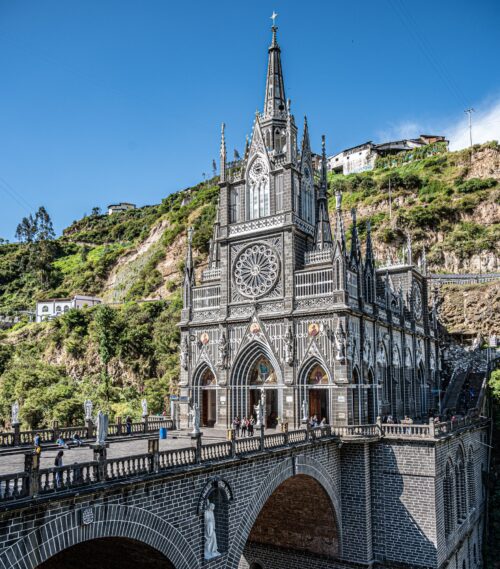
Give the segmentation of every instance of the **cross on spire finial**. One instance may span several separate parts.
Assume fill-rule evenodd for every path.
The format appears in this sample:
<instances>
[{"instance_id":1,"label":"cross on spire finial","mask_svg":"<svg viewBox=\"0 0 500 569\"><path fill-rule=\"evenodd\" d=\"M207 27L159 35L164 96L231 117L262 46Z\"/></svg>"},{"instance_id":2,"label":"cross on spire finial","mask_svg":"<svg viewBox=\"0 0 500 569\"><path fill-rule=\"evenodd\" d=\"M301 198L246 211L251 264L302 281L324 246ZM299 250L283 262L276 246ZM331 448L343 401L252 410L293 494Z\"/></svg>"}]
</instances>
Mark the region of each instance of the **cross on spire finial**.
<instances>
[{"instance_id":1,"label":"cross on spire finial","mask_svg":"<svg viewBox=\"0 0 500 569\"><path fill-rule=\"evenodd\" d=\"M276 23L276 21L275 21L278 15L273 9L273 12L271 17L270 17L273 21L273 27L275 27Z\"/></svg>"}]
</instances>

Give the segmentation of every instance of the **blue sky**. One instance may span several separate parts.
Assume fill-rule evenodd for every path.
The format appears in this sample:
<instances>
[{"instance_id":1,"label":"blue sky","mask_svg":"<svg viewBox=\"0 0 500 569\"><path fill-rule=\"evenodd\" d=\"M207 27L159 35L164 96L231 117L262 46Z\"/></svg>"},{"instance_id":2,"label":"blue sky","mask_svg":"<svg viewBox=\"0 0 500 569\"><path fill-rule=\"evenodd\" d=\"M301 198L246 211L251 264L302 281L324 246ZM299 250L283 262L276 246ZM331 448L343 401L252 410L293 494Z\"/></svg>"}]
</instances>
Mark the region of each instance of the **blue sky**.
<instances>
[{"instance_id":1,"label":"blue sky","mask_svg":"<svg viewBox=\"0 0 500 569\"><path fill-rule=\"evenodd\" d=\"M326 134L328 153L369 140L379 141L388 137L415 136L422 131L449 135L455 147L466 144L465 107L475 107L475 141L500 137L500 77L498 61L499 46L500 3L494 0L480 0L473 3L455 0L409 2L405 0L342 2L335 0L304 2L292 0L213 1L127 0L0 0L0 237L12 239L19 219L42 204L47 208L58 231L96 206L124 200L142 205L156 203L170 193L198 182L203 172L210 173L212 158L218 158L220 123L225 122L229 150L243 148L245 134L250 132L255 109L262 109L271 12L277 10L287 96L292 99L292 110L301 131L304 113L308 118L314 148L318 150L321 133Z\"/></svg>"}]
</instances>

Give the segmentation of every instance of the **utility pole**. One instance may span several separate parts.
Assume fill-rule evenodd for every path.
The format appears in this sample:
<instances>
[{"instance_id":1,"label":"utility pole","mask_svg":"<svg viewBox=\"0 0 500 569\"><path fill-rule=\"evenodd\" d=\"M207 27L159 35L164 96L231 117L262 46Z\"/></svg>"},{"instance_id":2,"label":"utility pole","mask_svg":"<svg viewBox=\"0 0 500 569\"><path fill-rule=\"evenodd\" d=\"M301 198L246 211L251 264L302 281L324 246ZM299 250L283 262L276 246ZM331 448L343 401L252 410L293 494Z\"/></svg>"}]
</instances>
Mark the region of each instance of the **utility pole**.
<instances>
[{"instance_id":1,"label":"utility pole","mask_svg":"<svg viewBox=\"0 0 500 569\"><path fill-rule=\"evenodd\" d=\"M391 183L391 178L389 175L389 211L390 221L392 225L392 202Z\"/></svg>"},{"instance_id":2,"label":"utility pole","mask_svg":"<svg viewBox=\"0 0 500 569\"><path fill-rule=\"evenodd\" d=\"M472 147L472 112L476 112L474 108L469 108L464 111L464 112L468 114L469 129L470 143L470 147Z\"/></svg>"}]
</instances>

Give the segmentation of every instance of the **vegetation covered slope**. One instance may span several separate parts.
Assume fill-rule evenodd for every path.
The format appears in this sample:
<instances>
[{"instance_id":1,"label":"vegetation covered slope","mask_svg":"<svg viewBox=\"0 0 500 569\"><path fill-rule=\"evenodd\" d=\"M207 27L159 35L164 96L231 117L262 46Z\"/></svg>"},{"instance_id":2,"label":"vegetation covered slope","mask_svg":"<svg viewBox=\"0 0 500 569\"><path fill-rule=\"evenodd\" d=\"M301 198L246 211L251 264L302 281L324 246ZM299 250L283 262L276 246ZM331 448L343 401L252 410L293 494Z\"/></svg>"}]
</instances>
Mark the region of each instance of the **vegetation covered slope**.
<instances>
[{"instance_id":1,"label":"vegetation covered slope","mask_svg":"<svg viewBox=\"0 0 500 569\"><path fill-rule=\"evenodd\" d=\"M29 243L0 245L0 315L33 309L35 299L67 296L77 293L95 294L114 304L112 310L101 307L71 312L51 323L20 324L0 335L0 420L9 420L9 403L19 398L23 422L31 427L45 426L55 419L65 422L82 422L82 402L87 395L114 414L139 413L139 400L145 393L153 412L164 410L166 394L175 389L179 308L178 290L184 261L186 228L193 224L196 261L199 271L205 263L214 219L217 194L216 179L167 197L161 204L110 216L94 214L72 224L50 246L52 258L41 279L36 271L29 269L34 245ZM496 270L499 235L499 207L500 151L495 143L468 151L441 154L389 168L348 176L330 175L330 211L334 211L334 192L342 188L346 228L350 225L349 207L357 207L361 234L366 230L366 220L371 219L379 260L397 256L409 232L412 237L415 255L425 246L431 271L448 270L475 271L478 257L484 270ZM444 305L443 315L454 325L459 326L464 305L453 301ZM485 326L484 333L493 332L488 319L474 320L475 303L469 302L471 316L464 318L475 326ZM498 302L498 285L490 285L488 294ZM137 304L142 299L157 299L153 302Z\"/></svg>"}]
</instances>

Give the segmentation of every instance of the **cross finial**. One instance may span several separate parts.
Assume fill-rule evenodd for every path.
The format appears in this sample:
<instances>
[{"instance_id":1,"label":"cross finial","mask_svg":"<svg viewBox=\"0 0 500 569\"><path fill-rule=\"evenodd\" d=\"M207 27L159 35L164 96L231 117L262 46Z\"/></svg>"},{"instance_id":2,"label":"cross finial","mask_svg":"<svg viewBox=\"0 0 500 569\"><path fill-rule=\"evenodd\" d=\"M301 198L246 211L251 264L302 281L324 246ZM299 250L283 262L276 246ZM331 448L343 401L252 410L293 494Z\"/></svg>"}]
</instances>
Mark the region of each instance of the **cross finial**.
<instances>
[{"instance_id":1,"label":"cross finial","mask_svg":"<svg viewBox=\"0 0 500 569\"><path fill-rule=\"evenodd\" d=\"M275 21L278 15L273 9L273 11L272 16L270 17L273 21L273 26L274 28L276 23Z\"/></svg>"}]
</instances>

